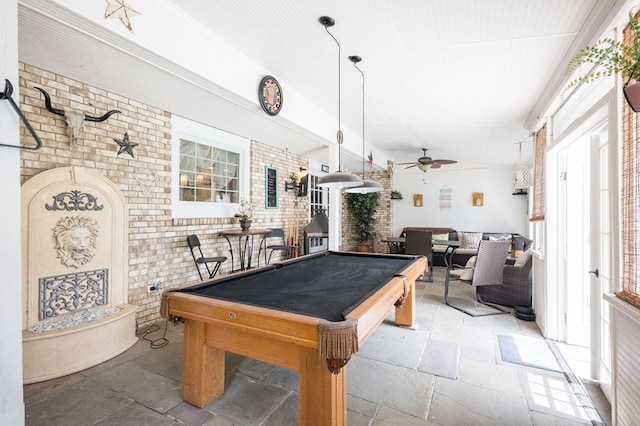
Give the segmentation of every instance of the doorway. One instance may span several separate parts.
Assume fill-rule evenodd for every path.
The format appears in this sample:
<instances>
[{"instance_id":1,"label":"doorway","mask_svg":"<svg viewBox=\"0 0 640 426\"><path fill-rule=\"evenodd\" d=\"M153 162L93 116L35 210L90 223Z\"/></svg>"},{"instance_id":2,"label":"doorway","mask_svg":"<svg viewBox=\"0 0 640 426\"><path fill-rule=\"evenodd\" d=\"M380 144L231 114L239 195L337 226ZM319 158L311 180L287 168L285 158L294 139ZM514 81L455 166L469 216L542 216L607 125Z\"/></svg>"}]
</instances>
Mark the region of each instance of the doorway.
<instances>
[{"instance_id":1,"label":"doorway","mask_svg":"<svg viewBox=\"0 0 640 426\"><path fill-rule=\"evenodd\" d=\"M548 211L549 217L555 217L553 228L556 234L550 240L549 255L557 259L557 266L548 272L547 281L554 284L549 286L549 297L557 296L557 310L550 317L555 319L555 339L575 347L575 352L584 354L584 363L580 371L573 371L580 377L598 382L609 399L610 375L610 353L608 335L608 311L603 306L602 293L608 291L611 278L613 241L612 208L610 184L614 175L610 159L614 147L608 142L615 139L610 135L611 127L607 124L610 114L608 102L604 101L583 118L580 123L567 131L549 151L548 160L552 165L549 183L555 185L553 200L549 200Z\"/></svg>"},{"instance_id":2,"label":"doorway","mask_svg":"<svg viewBox=\"0 0 640 426\"><path fill-rule=\"evenodd\" d=\"M588 272L591 247L590 228L591 219L596 212L592 205L590 186L590 143L591 135L587 133L579 136L558 154L565 168L560 177L564 190L565 203L564 214L566 249L566 261L565 285L559 287L559 291L563 292L564 306L564 315L560 317L565 319L564 341L571 345L586 347L590 346L591 301L592 295L590 289Z\"/></svg>"}]
</instances>

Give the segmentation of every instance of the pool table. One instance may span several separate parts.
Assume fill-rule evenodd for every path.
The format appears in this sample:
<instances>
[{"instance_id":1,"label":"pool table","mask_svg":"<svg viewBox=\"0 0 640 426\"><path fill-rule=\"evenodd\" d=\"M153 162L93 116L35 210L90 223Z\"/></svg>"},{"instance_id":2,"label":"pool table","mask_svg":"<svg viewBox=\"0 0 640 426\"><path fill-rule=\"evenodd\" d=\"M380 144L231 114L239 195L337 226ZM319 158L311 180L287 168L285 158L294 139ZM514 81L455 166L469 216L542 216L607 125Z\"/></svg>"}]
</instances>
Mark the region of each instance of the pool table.
<instances>
[{"instance_id":1,"label":"pool table","mask_svg":"<svg viewBox=\"0 0 640 426\"><path fill-rule=\"evenodd\" d=\"M162 297L161 312L164 317L184 322L183 400L201 408L224 393L225 351L231 352L298 371L300 379L300 425L346 425L346 363L378 325L395 309L395 324L411 327L414 321L415 280L426 271L426 258L419 256L323 251L246 271L238 272L193 285L165 291Z\"/></svg>"}]
</instances>

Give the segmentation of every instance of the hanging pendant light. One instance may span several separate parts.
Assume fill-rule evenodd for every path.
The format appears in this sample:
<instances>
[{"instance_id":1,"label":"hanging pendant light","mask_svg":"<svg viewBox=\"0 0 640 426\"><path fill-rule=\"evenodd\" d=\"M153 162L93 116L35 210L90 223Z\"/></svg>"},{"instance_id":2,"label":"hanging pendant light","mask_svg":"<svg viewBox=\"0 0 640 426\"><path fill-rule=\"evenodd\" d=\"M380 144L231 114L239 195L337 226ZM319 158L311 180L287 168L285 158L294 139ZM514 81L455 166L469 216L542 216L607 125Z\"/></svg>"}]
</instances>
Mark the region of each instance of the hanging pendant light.
<instances>
[{"instance_id":1,"label":"hanging pendant light","mask_svg":"<svg viewBox=\"0 0 640 426\"><path fill-rule=\"evenodd\" d=\"M528 165L522 162L521 154L522 152L522 145L524 141L519 142L519 163L513 166L512 175L512 185L515 192L512 193L512 195L527 195L527 189L531 186L532 182L530 170Z\"/></svg>"},{"instance_id":2,"label":"hanging pendant light","mask_svg":"<svg viewBox=\"0 0 640 426\"><path fill-rule=\"evenodd\" d=\"M339 41L332 35L328 28L336 24L333 18L327 16L319 17L319 22L324 26L326 31L334 40L338 47L338 124L337 141L339 145L338 158L338 171L325 175L318 180L317 186L322 187L336 188L338 189L354 187L363 185L362 180L357 176L341 170L341 146L343 142L343 134L341 130L341 108L340 71L340 62L341 50Z\"/></svg>"},{"instance_id":3,"label":"hanging pendant light","mask_svg":"<svg viewBox=\"0 0 640 426\"><path fill-rule=\"evenodd\" d=\"M365 80L363 72L357 65L362 59L360 56L349 56L349 60L353 62L354 66L360 73L362 77L362 173L363 185L349 188L344 192L352 193L367 194L367 193L382 192L383 190L382 185L377 182L370 180L364 180L365 176L365 102Z\"/></svg>"}]
</instances>

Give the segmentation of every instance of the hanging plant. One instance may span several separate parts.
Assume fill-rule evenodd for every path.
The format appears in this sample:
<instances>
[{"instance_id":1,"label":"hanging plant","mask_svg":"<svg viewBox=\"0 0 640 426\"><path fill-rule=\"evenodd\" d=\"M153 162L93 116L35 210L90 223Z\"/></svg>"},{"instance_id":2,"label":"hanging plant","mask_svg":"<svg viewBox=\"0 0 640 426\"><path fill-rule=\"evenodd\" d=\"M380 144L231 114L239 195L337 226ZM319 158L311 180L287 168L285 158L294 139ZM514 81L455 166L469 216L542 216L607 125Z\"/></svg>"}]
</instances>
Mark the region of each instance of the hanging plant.
<instances>
[{"instance_id":1,"label":"hanging plant","mask_svg":"<svg viewBox=\"0 0 640 426\"><path fill-rule=\"evenodd\" d=\"M396 200L402 200L403 198L402 193L396 190L392 190L391 193L391 199Z\"/></svg>"},{"instance_id":2,"label":"hanging plant","mask_svg":"<svg viewBox=\"0 0 640 426\"><path fill-rule=\"evenodd\" d=\"M598 41L593 45L582 48L568 64L567 74L571 75L586 64L593 64L591 70L575 78L569 82L564 91L583 83L588 83L603 77L608 77L620 73L624 83L623 91L630 106L636 112L640 111L640 97L637 101L634 97L640 94L640 83L636 82L640 79L640 25L634 13L629 11L629 27L632 32L630 44L610 38L605 38Z\"/></svg>"}]
</instances>

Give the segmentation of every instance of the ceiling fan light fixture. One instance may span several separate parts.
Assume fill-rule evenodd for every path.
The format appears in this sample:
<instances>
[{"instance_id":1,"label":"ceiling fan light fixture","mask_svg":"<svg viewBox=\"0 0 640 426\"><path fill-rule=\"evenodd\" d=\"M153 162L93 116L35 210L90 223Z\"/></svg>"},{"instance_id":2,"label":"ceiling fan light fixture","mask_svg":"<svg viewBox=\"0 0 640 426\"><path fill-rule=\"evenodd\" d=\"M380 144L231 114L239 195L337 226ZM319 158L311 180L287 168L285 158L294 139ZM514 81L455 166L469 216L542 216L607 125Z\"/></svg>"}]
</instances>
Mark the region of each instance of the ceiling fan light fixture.
<instances>
[{"instance_id":1,"label":"ceiling fan light fixture","mask_svg":"<svg viewBox=\"0 0 640 426\"><path fill-rule=\"evenodd\" d=\"M337 133L338 151L338 171L327 174L318 180L317 186L322 187L341 189L364 185L362 181L358 176L341 170L341 146L343 142L343 134L341 128L341 93L340 82L341 78L340 67L341 47L339 42L328 29L336 24L333 18L326 16L321 16L318 21L324 26L326 31L334 40L338 47L338 129Z\"/></svg>"},{"instance_id":2,"label":"ceiling fan light fixture","mask_svg":"<svg viewBox=\"0 0 640 426\"><path fill-rule=\"evenodd\" d=\"M423 155L417 159L417 161L409 163L397 163L400 165L409 165L405 169L416 167L421 171L426 172L431 169L437 169L444 165L448 165L457 163L457 160L441 159L434 159L427 155L428 148L421 148L423 152Z\"/></svg>"}]
</instances>

